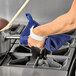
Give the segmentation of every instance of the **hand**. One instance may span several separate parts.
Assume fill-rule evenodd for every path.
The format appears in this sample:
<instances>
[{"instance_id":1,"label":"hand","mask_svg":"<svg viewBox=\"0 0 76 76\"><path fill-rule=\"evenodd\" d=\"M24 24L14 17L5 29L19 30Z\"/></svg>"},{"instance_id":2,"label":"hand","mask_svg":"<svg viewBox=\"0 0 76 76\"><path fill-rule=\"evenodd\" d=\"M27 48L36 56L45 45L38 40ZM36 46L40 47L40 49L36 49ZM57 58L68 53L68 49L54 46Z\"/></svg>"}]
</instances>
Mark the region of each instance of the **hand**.
<instances>
[{"instance_id":1,"label":"hand","mask_svg":"<svg viewBox=\"0 0 76 76\"><path fill-rule=\"evenodd\" d=\"M37 47L41 49L42 50L45 48L43 47L45 42L45 40L41 41L36 40L32 38L29 36L28 41L28 46L31 47Z\"/></svg>"}]
</instances>

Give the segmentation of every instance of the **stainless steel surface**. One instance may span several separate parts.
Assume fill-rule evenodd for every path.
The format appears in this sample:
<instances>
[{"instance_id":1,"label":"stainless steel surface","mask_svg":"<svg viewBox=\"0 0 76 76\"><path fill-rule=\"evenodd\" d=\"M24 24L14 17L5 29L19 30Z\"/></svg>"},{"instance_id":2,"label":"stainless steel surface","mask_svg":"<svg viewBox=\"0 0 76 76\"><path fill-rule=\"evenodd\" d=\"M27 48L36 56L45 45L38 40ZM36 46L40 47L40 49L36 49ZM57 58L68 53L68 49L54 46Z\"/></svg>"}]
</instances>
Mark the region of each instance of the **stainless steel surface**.
<instances>
[{"instance_id":1,"label":"stainless steel surface","mask_svg":"<svg viewBox=\"0 0 76 76\"><path fill-rule=\"evenodd\" d=\"M48 75L57 76L67 76L68 75L68 71L70 64L72 60L73 55L75 51L75 47L72 47L75 45L76 39L73 39L69 42L68 42L60 48L57 52L58 52L57 54L53 52L53 53L47 55L48 58L52 58L54 60L58 62L62 62L62 66L60 68L52 66L50 67L43 67L41 66L33 67L35 62L35 60L31 60L25 64L22 65L22 63L20 64L10 64L11 60L11 58L10 57L6 59L5 63L3 63L3 64L0 68L0 76L6 76L4 75L9 76L17 76L15 75L22 76L26 76L24 75L29 76L50 76ZM23 53L17 52L19 53L15 52L17 53L14 52L17 46L19 46L19 42L17 45L16 42L10 51L12 53L13 53L14 56L18 59L25 58L23 57L30 55L28 56L32 57L32 54L30 53ZM62 55L58 54L58 53L63 52L62 51L66 52ZM11 37L14 38L12 36L16 36L15 37L18 35L11 35L10 33ZM8 35L6 38L9 37ZM35 50L36 52L36 49Z\"/></svg>"},{"instance_id":2,"label":"stainless steel surface","mask_svg":"<svg viewBox=\"0 0 76 76\"><path fill-rule=\"evenodd\" d=\"M24 68L14 67L10 67L2 66L0 69L0 76L50 76L48 75L53 76L67 76L67 71L55 70L51 70L43 69L29 68Z\"/></svg>"},{"instance_id":3,"label":"stainless steel surface","mask_svg":"<svg viewBox=\"0 0 76 76\"><path fill-rule=\"evenodd\" d=\"M11 39L19 39L20 37L20 32L22 31L25 26L24 25L20 26L22 25L13 25L11 30L8 30L4 32L1 32L0 37L0 53L5 52L9 50L11 46ZM17 34L16 35L16 33L17 33Z\"/></svg>"},{"instance_id":4,"label":"stainless steel surface","mask_svg":"<svg viewBox=\"0 0 76 76\"><path fill-rule=\"evenodd\" d=\"M76 76L76 54L75 56L75 76ZM76 53L76 52L75 51L75 53Z\"/></svg>"},{"instance_id":5,"label":"stainless steel surface","mask_svg":"<svg viewBox=\"0 0 76 76\"><path fill-rule=\"evenodd\" d=\"M3 39L2 35L0 35L0 53L2 53L8 51L11 46L11 41L6 39Z\"/></svg>"},{"instance_id":6,"label":"stainless steel surface","mask_svg":"<svg viewBox=\"0 0 76 76\"><path fill-rule=\"evenodd\" d=\"M68 76L75 76L75 71L76 63L75 59L76 61L76 54L75 54L71 65L70 68Z\"/></svg>"},{"instance_id":7,"label":"stainless steel surface","mask_svg":"<svg viewBox=\"0 0 76 76\"><path fill-rule=\"evenodd\" d=\"M19 39L20 37L20 35L8 35L4 38L9 39Z\"/></svg>"},{"instance_id":8,"label":"stainless steel surface","mask_svg":"<svg viewBox=\"0 0 76 76\"><path fill-rule=\"evenodd\" d=\"M71 57L69 56L64 56L52 55L47 55L47 57L49 57L59 59L69 59ZM18 57L24 58L26 56L32 56L32 54L30 53L25 53L27 54L23 53L14 53L15 56Z\"/></svg>"},{"instance_id":9,"label":"stainless steel surface","mask_svg":"<svg viewBox=\"0 0 76 76\"><path fill-rule=\"evenodd\" d=\"M75 76L76 76L76 54L75 56Z\"/></svg>"},{"instance_id":10,"label":"stainless steel surface","mask_svg":"<svg viewBox=\"0 0 76 76\"><path fill-rule=\"evenodd\" d=\"M15 21L14 23L17 24L18 23L22 24L26 24L27 20L25 16L25 13L31 13L35 20L36 20L41 24L49 22L53 20L60 15L66 13L70 8L73 0L31 0L29 4L27 6L21 13ZM0 17L4 18L10 21L11 19L22 5L25 1L26 0L0 0Z\"/></svg>"},{"instance_id":11,"label":"stainless steel surface","mask_svg":"<svg viewBox=\"0 0 76 76\"><path fill-rule=\"evenodd\" d=\"M53 52L47 55L47 58L50 58L58 62L62 62L61 63L62 66L60 67L56 67L51 65L51 67L47 67L43 66L45 67L41 66L33 67L35 62L37 61L34 59L32 59L32 54L30 53L25 53L15 52L17 53L14 52L16 48L16 47L20 45L21 44L17 43L19 40L15 42L14 46L11 48L10 53L14 53L12 54L18 59L20 59L28 56L28 54L31 58L31 60L25 64L19 63L21 64L10 64L11 60L11 57L8 57L1 67L0 72L2 73L0 75L3 76L5 76L6 73L6 76L17 76L15 75L22 76L26 76L24 75L29 76L38 76L36 75L40 76L44 75L42 76L50 76L48 75L56 76L54 75L59 76L67 76L69 67L72 60L73 55L75 51L76 39L74 38L69 42L68 42L60 48L57 52ZM20 35L17 34L13 32L14 33L10 33L6 32L5 34L5 38L3 38L9 40L14 39L15 41L16 37L18 39ZM62 53L60 52L64 53L60 55L60 54L57 53ZM7 70L7 71L4 70L8 69ZM37 50L36 48L35 51ZM21 51L23 51L22 49ZM16 35L13 35L14 34ZM29 73L30 72L32 73Z\"/></svg>"},{"instance_id":12,"label":"stainless steel surface","mask_svg":"<svg viewBox=\"0 0 76 76\"><path fill-rule=\"evenodd\" d=\"M75 50L75 48L69 46L69 49L67 49L67 54L65 55L47 55L47 57L49 57L59 61L65 61L67 63L63 66L66 66L62 69L67 69L68 68L70 63L67 62L70 62ZM29 53L28 55L28 53L22 54L24 53L14 53L15 56L16 54L19 58L19 56L23 57L27 55L31 56L33 55ZM17 44L16 44L12 47L11 52L15 51L13 50L19 45ZM71 41L72 45L76 44L75 43L75 42L72 43ZM63 50L64 51L62 47L61 52ZM51 67L51 69L52 69L52 68Z\"/></svg>"}]
</instances>

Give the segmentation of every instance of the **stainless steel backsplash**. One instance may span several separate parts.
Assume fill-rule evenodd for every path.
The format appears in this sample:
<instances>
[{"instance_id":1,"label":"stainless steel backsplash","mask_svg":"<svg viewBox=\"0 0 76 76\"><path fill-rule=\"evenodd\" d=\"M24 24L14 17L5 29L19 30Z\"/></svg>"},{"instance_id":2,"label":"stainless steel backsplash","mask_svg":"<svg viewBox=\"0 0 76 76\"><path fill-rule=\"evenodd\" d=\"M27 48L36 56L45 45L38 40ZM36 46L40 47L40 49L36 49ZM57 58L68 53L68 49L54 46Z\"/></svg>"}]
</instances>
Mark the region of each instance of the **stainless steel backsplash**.
<instances>
[{"instance_id":1,"label":"stainless steel backsplash","mask_svg":"<svg viewBox=\"0 0 76 76\"><path fill-rule=\"evenodd\" d=\"M41 24L43 24L49 22L53 20L60 15L66 13L70 8L73 0L31 0L29 4L28 3L27 7L24 8L24 9L14 22L15 24L18 23L26 24L27 20L25 16L25 13L31 13L35 20L37 21ZM25 1L26 0L0 0L0 17L3 18L4 18L10 21L11 19L15 14L21 6Z\"/></svg>"}]
</instances>

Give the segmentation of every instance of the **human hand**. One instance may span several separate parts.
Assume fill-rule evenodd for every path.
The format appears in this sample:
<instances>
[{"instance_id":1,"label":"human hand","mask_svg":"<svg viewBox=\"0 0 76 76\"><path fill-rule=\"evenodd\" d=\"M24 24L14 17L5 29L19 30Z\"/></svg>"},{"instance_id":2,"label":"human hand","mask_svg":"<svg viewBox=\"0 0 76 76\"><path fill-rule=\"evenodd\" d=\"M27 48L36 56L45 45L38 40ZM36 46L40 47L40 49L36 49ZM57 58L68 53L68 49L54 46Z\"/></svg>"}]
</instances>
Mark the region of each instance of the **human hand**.
<instances>
[{"instance_id":1,"label":"human hand","mask_svg":"<svg viewBox=\"0 0 76 76\"><path fill-rule=\"evenodd\" d=\"M44 48L44 46L45 40L41 41L36 40L32 38L29 36L28 41L28 46L31 47L36 47L41 49L42 51Z\"/></svg>"}]
</instances>

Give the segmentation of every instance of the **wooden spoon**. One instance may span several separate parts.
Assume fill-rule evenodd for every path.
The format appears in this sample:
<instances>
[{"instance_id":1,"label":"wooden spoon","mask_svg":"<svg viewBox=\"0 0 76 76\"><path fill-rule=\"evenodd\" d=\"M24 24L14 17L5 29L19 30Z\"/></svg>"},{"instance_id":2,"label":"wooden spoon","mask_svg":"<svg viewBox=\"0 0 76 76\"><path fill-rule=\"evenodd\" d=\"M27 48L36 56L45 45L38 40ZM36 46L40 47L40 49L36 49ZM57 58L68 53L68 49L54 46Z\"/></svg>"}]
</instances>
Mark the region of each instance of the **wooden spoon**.
<instances>
[{"instance_id":1,"label":"wooden spoon","mask_svg":"<svg viewBox=\"0 0 76 76\"><path fill-rule=\"evenodd\" d=\"M18 11L8 24L4 25L0 25L1 28L0 31L3 31L9 29L12 24L17 17L25 7L29 2L31 0L26 0L25 2ZM1 22L1 21L0 20L0 22Z\"/></svg>"}]
</instances>

